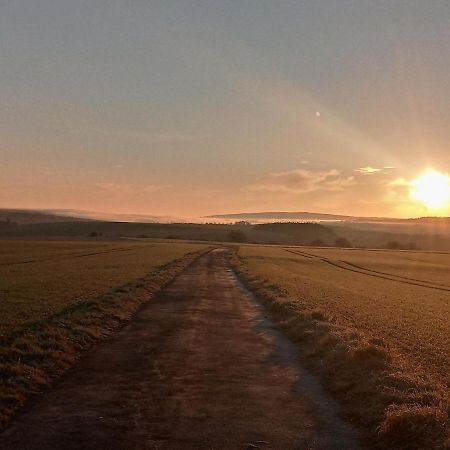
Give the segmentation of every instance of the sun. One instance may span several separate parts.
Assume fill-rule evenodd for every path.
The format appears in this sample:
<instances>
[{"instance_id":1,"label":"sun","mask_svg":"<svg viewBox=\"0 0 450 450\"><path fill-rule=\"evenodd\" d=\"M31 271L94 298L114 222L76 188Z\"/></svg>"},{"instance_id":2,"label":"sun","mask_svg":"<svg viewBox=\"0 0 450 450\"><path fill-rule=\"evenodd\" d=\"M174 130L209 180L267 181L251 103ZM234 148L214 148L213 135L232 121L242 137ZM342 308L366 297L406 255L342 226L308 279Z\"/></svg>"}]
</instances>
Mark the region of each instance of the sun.
<instances>
[{"instance_id":1,"label":"sun","mask_svg":"<svg viewBox=\"0 0 450 450\"><path fill-rule=\"evenodd\" d=\"M438 210L450 206L450 177L447 175L430 169L420 176L411 182L411 186L410 195L412 199L420 202L429 209L434 210Z\"/></svg>"}]
</instances>

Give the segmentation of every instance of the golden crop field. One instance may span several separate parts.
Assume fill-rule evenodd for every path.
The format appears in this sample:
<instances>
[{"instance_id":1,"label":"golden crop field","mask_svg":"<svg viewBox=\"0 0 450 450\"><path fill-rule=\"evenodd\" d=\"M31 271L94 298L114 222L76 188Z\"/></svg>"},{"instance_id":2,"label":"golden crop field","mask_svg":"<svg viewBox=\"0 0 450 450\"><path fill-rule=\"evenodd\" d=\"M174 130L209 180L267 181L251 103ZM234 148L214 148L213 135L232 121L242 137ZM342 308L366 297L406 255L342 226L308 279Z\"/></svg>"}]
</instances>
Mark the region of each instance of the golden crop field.
<instances>
[{"instance_id":1,"label":"golden crop field","mask_svg":"<svg viewBox=\"0 0 450 450\"><path fill-rule=\"evenodd\" d=\"M437 374L450 385L450 254L332 249L315 249L244 246L239 250L244 263L252 273L280 287L286 295L304 308L312 310L319 309L339 323L366 331L375 338L383 339L397 347L429 370Z\"/></svg>"},{"instance_id":2,"label":"golden crop field","mask_svg":"<svg viewBox=\"0 0 450 450\"><path fill-rule=\"evenodd\" d=\"M141 277L155 269L190 252L194 252L207 247L203 244L128 240L106 242L92 241L9 241L0 241L0 336L9 334L15 328L30 322L43 319L70 304L95 297L123 284Z\"/></svg>"},{"instance_id":3,"label":"golden crop field","mask_svg":"<svg viewBox=\"0 0 450 450\"><path fill-rule=\"evenodd\" d=\"M239 269L257 293L268 300L271 309L282 327L299 348L305 364L313 370L341 404L346 415L364 428L373 441L381 442L382 448L411 444L412 448L447 448L448 442L450 399L450 254L438 253L292 247L270 247L246 245L239 248Z\"/></svg>"}]
</instances>

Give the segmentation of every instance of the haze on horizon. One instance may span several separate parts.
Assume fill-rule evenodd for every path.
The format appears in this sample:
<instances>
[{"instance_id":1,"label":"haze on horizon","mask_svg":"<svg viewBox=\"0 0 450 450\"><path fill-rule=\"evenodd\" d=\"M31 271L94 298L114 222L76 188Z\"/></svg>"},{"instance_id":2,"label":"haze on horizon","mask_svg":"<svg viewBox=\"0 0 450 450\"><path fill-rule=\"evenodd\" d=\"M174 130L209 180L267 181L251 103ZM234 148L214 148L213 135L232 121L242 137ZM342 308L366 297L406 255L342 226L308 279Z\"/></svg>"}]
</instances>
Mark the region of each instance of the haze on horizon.
<instances>
[{"instance_id":1,"label":"haze on horizon","mask_svg":"<svg viewBox=\"0 0 450 450\"><path fill-rule=\"evenodd\" d=\"M17 0L0 4L0 95L3 103L0 111L1 145L0 207L62 209L184 217L245 211L307 211L364 216L450 215L450 128L448 123L450 48L450 2L442 1L397 0L391 1L320 0L311 2L252 0L246 2L183 0L150 1L86 0L33 2Z\"/></svg>"}]
</instances>

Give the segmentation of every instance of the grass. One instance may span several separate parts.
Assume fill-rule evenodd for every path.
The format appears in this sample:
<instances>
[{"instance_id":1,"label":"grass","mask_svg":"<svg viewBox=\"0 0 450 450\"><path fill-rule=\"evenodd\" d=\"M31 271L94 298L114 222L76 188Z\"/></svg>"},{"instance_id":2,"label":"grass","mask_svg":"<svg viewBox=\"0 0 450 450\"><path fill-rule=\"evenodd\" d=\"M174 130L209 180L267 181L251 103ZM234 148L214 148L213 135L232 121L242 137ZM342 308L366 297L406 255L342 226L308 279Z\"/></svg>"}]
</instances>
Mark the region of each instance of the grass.
<instances>
[{"instance_id":1,"label":"grass","mask_svg":"<svg viewBox=\"0 0 450 450\"><path fill-rule=\"evenodd\" d=\"M450 255L413 252L393 252L353 250L288 248L253 246L241 246L239 252L239 267L249 286L265 299L271 311L282 327L299 348L305 364L320 377L325 386L340 402L347 418L360 425L371 445L387 448L444 448L449 445L450 377L450 289L448 276L450 265Z\"/></svg>"},{"instance_id":2,"label":"grass","mask_svg":"<svg viewBox=\"0 0 450 450\"><path fill-rule=\"evenodd\" d=\"M30 395L39 391L73 364L81 353L125 323L139 306L150 298L208 247L200 244L132 243L38 242L5 242L1 242L0 271L2 276L1 328L4 334L0 339L0 427L4 426Z\"/></svg>"},{"instance_id":3,"label":"grass","mask_svg":"<svg viewBox=\"0 0 450 450\"><path fill-rule=\"evenodd\" d=\"M203 244L144 242L123 240L112 242L58 241L0 241L0 336L5 337L18 327L37 320L50 316L66 306L91 299L109 291L115 287L139 278L158 267L192 252L205 248Z\"/></svg>"}]
</instances>

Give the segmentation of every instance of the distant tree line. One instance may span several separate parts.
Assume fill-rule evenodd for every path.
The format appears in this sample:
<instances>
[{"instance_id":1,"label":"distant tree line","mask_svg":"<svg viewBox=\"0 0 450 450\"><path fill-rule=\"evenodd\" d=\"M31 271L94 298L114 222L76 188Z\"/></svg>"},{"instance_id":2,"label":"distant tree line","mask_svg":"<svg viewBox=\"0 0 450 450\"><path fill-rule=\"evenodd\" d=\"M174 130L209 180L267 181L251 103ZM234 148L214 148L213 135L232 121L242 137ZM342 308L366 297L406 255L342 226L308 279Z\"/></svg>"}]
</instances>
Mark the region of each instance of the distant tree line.
<instances>
[{"instance_id":1,"label":"distant tree line","mask_svg":"<svg viewBox=\"0 0 450 450\"><path fill-rule=\"evenodd\" d=\"M88 237L92 237L93 238L98 237L102 237L104 233L96 231L91 231L88 235Z\"/></svg>"},{"instance_id":2,"label":"distant tree line","mask_svg":"<svg viewBox=\"0 0 450 450\"><path fill-rule=\"evenodd\" d=\"M0 229L3 230L7 230L16 228L18 225L17 223L12 221L10 218L6 218L6 220L2 221L0 221Z\"/></svg>"},{"instance_id":3,"label":"distant tree line","mask_svg":"<svg viewBox=\"0 0 450 450\"><path fill-rule=\"evenodd\" d=\"M333 243L332 247L333 246L341 248L353 248L353 244L347 239L342 237L338 237ZM312 246L318 247L322 247L326 246L326 245L322 239L318 238L317 238L310 242L311 247Z\"/></svg>"}]
</instances>

